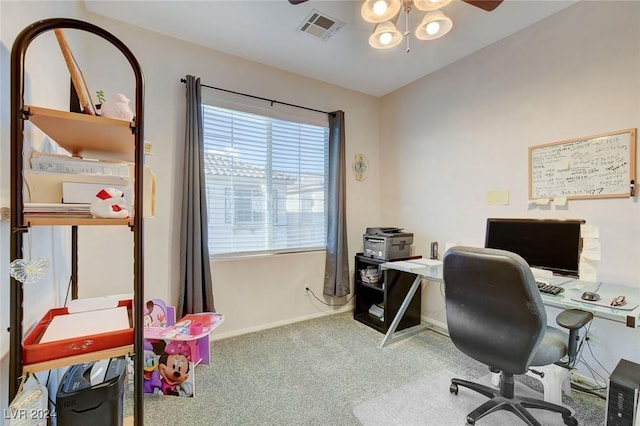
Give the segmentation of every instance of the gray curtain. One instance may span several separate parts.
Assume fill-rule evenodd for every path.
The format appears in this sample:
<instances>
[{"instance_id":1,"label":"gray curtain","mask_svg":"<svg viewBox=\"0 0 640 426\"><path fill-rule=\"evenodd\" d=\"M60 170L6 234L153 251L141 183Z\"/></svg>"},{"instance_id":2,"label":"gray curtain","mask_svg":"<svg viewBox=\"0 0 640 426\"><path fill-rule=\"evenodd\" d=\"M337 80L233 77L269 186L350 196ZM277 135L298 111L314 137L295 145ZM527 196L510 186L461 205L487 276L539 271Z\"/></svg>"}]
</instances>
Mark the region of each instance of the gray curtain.
<instances>
[{"instance_id":1,"label":"gray curtain","mask_svg":"<svg viewBox=\"0 0 640 426\"><path fill-rule=\"evenodd\" d=\"M211 312L215 311L209 258L207 229L208 223L204 172L203 123L201 99L201 88L200 79L189 75L186 79L186 121L183 190L181 220L180 257L180 289L179 312L183 315L190 313Z\"/></svg>"},{"instance_id":2,"label":"gray curtain","mask_svg":"<svg viewBox=\"0 0 640 426\"><path fill-rule=\"evenodd\" d=\"M344 118L344 111L337 111L329 114L329 143L328 210L327 243L326 254L325 277L323 294L339 297L350 293L346 219L346 172Z\"/></svg>"}]
</instances>

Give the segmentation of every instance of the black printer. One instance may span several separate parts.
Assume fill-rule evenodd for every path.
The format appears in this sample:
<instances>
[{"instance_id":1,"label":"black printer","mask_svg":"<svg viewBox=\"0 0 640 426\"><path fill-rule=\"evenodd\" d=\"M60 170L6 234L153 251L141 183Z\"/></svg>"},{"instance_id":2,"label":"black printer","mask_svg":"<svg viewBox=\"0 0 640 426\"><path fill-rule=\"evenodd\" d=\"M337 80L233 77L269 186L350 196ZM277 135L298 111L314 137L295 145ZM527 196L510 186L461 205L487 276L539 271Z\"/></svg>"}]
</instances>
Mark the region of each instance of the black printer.
<instances>
[{"instance_id":1,"label":"black printer","mask_svg":"<svg viewBox=\"0 0 640 426\"><path fill-rule=\"evenodd\" d=\"M126 361L124 357L114 358L74 365L68 368L64 375L58 388L56 399L56 407L59 426L84 426L88 425L97 426L123 426L124 380L126 373Z\"/></svg>"},{"instance_id":2,"label":"black printer","mask_svg":"<svg viewBox=\"0 0 640 426\"><path fill-rule=\"evenodd\" d=\"M368 227L363 237L363 254L368 257L383 260L394 260L410 257L410 247L413 242L413 233L403 232L403 229L395 227Z\"/></svg>"}]
</instances>

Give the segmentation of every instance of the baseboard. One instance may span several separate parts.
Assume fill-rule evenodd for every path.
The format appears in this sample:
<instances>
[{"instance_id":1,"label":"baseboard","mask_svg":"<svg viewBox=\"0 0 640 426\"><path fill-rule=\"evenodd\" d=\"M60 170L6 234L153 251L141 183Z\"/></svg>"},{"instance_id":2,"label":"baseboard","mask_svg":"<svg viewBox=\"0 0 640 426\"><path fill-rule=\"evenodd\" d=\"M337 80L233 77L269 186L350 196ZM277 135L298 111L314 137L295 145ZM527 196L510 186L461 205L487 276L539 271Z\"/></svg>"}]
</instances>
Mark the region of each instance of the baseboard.
<instances>
[{"instance_id":1,"label":"baseboard","mask_svg":"<svg viewBox=\"0 0 640 426\"><path fill-rule=\"evenodd\" d=\"M594 381L594 379L580 374L573 370L570 374L571 382L576 383L585 387L586 388L599 388L603 386L603 384L600 384ZM605 392L604 390L600 392Z\"/></svg>"},{"instance_id":2,"label":"baseboard","mask_svg":"<svg viewBox=\"0 0 640 426\"><path fill-rule=\"evenodd\" d=\"M429 328L434 331L449 337L447 324L440 321L429 318L423 315L422 317L421 315L421 320L423 324L429 324L430 326Z\"/></svg>"},{"instance_id":3,"label":"baseboard","mask_svg":"<svg viewBox=\"0 0 640 426\"><path fill-rule=\"evenodd\" d=\"M317 318L326 317L332 315L353 311L352 303L345 306L335 310L311 314L307 315L269 323L251 327L235 330L225 333L213 333L211 336L213 341L221 340L227 338L233 337L283 326Z\"/></svg>"}]
</instances>

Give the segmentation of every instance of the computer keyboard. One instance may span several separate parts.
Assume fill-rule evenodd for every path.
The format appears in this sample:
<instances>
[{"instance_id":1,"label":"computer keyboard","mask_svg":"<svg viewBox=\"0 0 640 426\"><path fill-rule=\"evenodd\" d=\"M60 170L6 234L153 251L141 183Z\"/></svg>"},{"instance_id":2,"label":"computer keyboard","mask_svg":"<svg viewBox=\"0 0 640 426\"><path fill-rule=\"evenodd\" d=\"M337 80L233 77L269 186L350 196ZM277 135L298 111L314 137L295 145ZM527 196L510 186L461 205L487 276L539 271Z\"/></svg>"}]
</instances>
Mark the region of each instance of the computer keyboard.
<instances>
[{"instance_id":1,"label":"computer keyboard","mask_svg":"<svg viewBox=\"0 0 640 426\"><path fill-rule=\"evenodd\" d=\"M536 280L536 283L538 288L540 292L548 294L556 295L564 291L564 288L554 285L550 284L547 282Z\"/></svg>"}]
</instances>

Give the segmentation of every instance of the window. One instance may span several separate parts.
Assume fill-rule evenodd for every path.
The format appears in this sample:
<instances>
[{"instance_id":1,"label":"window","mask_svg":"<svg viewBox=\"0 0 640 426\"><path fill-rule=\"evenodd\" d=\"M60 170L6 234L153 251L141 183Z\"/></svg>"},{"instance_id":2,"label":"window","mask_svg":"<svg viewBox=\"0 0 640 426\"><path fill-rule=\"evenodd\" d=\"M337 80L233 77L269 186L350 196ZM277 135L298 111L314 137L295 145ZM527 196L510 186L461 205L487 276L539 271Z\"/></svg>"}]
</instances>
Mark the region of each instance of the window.
<instances>
[{"instance_id":1,"label":"window","mask_svg":"<svg viewBox=\"0 0 640 426\"><path fill-rule=\"evenodd\" d=\"M308 124L212 106L203 105L204 160L208 213L209 249L210 255L306 250L326 247L328 147L329 127Z\"/></svg>"},{"instance_id":2,"label":"window","mask_svg":"<svg viewBox=\"0 0 640 426\"><path fill-rule=\"evenodd\" d=\"M264 209L262 201L263 196L261 188L245 188L240 187L236 188L225 188L225 223L251 223L262 224L263 220L263 215ZM229 218L234 218L234 221L229 220Z\"/></svg>"}]
</instances>

